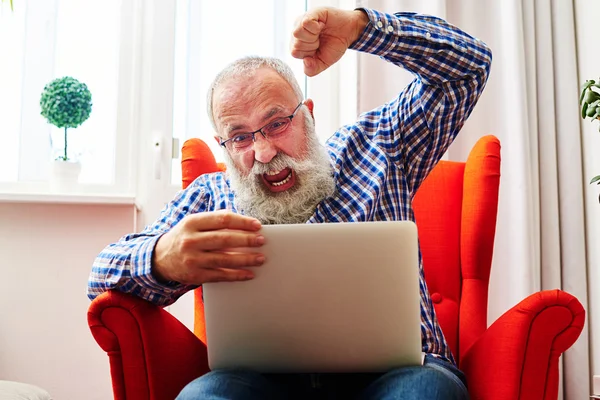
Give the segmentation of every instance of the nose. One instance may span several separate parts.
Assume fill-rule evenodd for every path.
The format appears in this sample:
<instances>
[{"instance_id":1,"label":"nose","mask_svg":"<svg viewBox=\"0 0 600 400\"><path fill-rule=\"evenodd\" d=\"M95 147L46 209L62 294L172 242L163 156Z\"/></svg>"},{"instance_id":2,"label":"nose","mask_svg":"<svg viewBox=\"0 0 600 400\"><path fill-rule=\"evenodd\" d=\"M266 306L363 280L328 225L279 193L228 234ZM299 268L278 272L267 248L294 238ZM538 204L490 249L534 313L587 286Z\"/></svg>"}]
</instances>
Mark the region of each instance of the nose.
<instances>
[{"instance_id":1,"label":"nose","mask_svg":"<svg viewBox=\"0 0 600 400\"><path fill-rule=\"evenodd\" d=\"M277 153L277 149L270 141L266 139L260 134L256 134L255 138L254 147L254 159L262 163L266 163L270 162Z\"/></svg>"}]
</instances>

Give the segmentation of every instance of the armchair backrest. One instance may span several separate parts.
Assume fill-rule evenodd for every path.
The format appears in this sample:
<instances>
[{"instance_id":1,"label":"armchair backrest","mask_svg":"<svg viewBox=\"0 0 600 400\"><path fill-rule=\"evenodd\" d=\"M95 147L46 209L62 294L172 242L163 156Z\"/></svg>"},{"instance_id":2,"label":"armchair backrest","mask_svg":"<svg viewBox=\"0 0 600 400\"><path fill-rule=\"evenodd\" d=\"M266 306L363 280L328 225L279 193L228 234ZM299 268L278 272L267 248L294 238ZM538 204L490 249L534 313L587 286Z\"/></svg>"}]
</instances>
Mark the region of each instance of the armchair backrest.
<instances>
[{"instance_id":1,"label":"armchair backrest","mask_svg":"<svg viewBox=\"0 0 600 400\"><path fill-rule=\"evenodd\" d=\"M473 343L487 329L488 288L495 233L500 173L500 142L492 135L481 138L472 149L466 162L441 161L428 176L413 199L416 223L418 227L425 277L437 317L450 347L458 362Z\"/></svg>"},{"instance_id":2,"label":"armchair backrest","mask_svg":"<svg viewBox=\"0 0 600 400\"><path fill-rule=\"evenodd\" d=\"M225 165L221 163L217 163L213 153L205 142L198 138L192 138L185 141L182 147L182 159L181 163L182 169L182 188L185 189L199 176L206 173L210 173L222 171L226 169ZM202 342L206 344L205 320L204 308L202 298L202 288L199 288L194 291L194 333Z\"/></svg>"},{"instance_id":3,"label":"armchair backrest","mask_svg":"<svg viewBox=\"0 0 600 400\"><path fill-rule=\"evenodd\" d=\"M418 190L413 203L420 241L427 284L440 324L452 351L458 361L468 348L487 328L487 309L488 287L495 232L500 172L500 143L493 135L480 138L473 148L466 162L440 161ZM182 182L185 189L198 175L224 170L224 165L216 163L214 156L206 144L198 138L186 141L182 149ZM194 333L206 344L201 288L195 291Z\"/></svg>"},{"instance_id":4,"label":"armchair backrest","mask_svg":"<svg viewBox=\"0 0 600 400\"><path fill-rule=\"evenodd\" d=\"M182 150L182 159L181 163L182 171L182 188L185 189L199 176L206 173L211 173L225 170L225 167L223 163L217 163L213 153L205 142L198 138L192 138L185 141Z\"/></svg>"}]
</instances>

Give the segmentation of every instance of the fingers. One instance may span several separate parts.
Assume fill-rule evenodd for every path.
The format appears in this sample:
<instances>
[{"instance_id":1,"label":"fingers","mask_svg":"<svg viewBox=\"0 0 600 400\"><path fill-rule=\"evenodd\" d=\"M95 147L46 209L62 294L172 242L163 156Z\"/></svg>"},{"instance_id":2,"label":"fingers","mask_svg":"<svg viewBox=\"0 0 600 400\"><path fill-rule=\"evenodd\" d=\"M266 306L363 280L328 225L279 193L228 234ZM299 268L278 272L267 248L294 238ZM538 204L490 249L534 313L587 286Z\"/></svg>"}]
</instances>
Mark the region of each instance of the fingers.
<instances>
[{"instance_id":1,"label":"fingers","mask_svg":"<svg viewBox=\"0 0 600 400\"><path fill-rule=\"evenodd\" d=\"M264 255L257 253L233 253L211 252L206 252L201 255L201 262L205 269L219 269L223 268L228 269L235 269L260 266L264 263L265 259Z\"/></svg>"},{"instance_id":2,"label":"fingers","mask_svg":"<svg viewBox=\"0 0 600 400\"><path fill-rule=\"evenodd\" d=\"M324 26L324 23L319 21L313 16L307 14L297 25L293 33L293 37L298 40L304 42L315 42L318 38Z\"/></svg>"},{"instance_id":3,"label":"fingers","mask_svg":"<svg viewBox=\"0 0 600 400\"><path fill-rule=\"evenodd\" d=\"M265 260L264 255L252 251L251 249L264 245L265 238L258 232L261 228L260 222L256 219L226 211L199 213L187 216L176 227L179 233L175 252L178 254L174 276L176 281L189 284L200 284L207 282L248 280L254 277L253 273L245 268L252 267L257 267L263 264Z\"/></svg>"},{"instance_id":4,"label":"fingers","mask_svg":"<svg viewBox=\"0 0 600 400\"><path fill-rule=\"evenodd\" d=\"M302 51L295 49L294 48L291 52L292 57L299 59L305 59L309 57L313 57L316 53L315 51Z\"/></svg>"},{"instance_id":5,"label":"fingers","mask_svg":"<svg viewBox=\"0 0 600 400\"><path fill-rule=\"evenodd\" d=\"M187 284L194 284L198 285L207 282L248 280L254 277L254 273L246 268L257 267L263 264L265 260L263 255L256 253L237 253L233 254L217 252L204 252L198 258L192 259L188 259L184 262L186 267L182 273L177 277L177 281Z\"/></svg>"},{"instance_id":6,"label":"fingers","mask_svg":"<svg viewBox=\"0 0 600 400\"><path fill-rule=\"evenodd\" d=\"M303 58L294 53L307 53L311 56L317 51L320 45L320 40L318 39L313 42L309 42L301 41L296 39L292 39L292 42L290 47L292 55L297 58Z\"/></svg>"},{"instance_id":7,"label":"fingers","mask_svg":"<svg viewBox=\"0 0 600 400\"><path fill-rule=\"evenodd\" d=\"M189 257L184 260L182 266L174 280L186 284L194 284L198 285L209 281L232 280L245 280L252 279L255 275L246 268L254 267L258 267L264 263L265 258L262 254L256 253L235 253L213 252L203 252L193 258Z\"/></svg>"},{"instance_id":8,"label":"fingers","mask_svg":"<svg viewBox=\"0 0 600 400\"><path fill-rule=\"evenodd\" d=\"M317 75L328 67L321 61L315 57L306 57L303 59L304 71L305 75L311 77Z\"/></svg>"},{"instance_id":9,"label":"fingers","mask_svg":"<svg viewBox=\"0 0 600 400\"><path fill-rule=\"evenodd\" d=\"M227 229L249 231L259 231L262 225L257 219L230 212L231 211L222 210L222 211L198 213L192 215L187 219L186 223L190 224L190 228L195 231L210 231L214 230Z\"/></svg>"},{"instance_id":10,"label":"fingers","mask_svg":"<svg viewBox=\"0 0 600 400\"><path fill-rule=\"evenodd\" d=\"M291 53L292 57L299 59L303 59L307 57L313 57L316 53L320 45L320 41L318 40L312 43L307 42L303 42L293 39L290 45Z\"/></svg>"},{"instance_id":11,"label":"fingers","mask_svg":"<svg viewBox=\"0 0 600 400\"><path fill-rule=\"evenodd\" d=\"M240 231L236 231L222 230L223 231L206 232L202 232L195 235L193 237L186 245L199 250L219 250L235 248L253 247L257 247L261 246L265 243L265 239L262 235L254 233L248 233Z\"/></svg>"},{"instance_id":12,"label":"fingers","mask_svg":"<svg viewBox=\"0 0 600 400\"><path fill-rule=\"evenodd\" d=\"M296 24L296 28L293 33L290 45L291 53L293 57L301 59L308 56L313 56L320 44L319 39L321 33L325 25L323 22L319 21L320 15L317 13L308 13Z\"/></svg>"},{"instance_id":13,"label":"fingers","mask_svg":"<svg viewBox=\"0 0 600 400\"><path fill-rule=\"evenodd\" d=\"M308 13L302 21L301 26L303 28L303 32L306 32L314 36L318 36L321 32L325 25L320 19L321 17L319 12L314 13Z\"/></svg>"},{"instance_id":14,"label":"fingers","mask_svg":"<svg viewBox=\"0 0 600 400\"><path fill-rule=\"evenodd\" d=\"M246 270L219 269L218 269L214 269L210 270L205 270L203 274L202 283L213 282L225 282L242 281L246 281L254 278L252 271Z\"/></svg>"}]
</instances>

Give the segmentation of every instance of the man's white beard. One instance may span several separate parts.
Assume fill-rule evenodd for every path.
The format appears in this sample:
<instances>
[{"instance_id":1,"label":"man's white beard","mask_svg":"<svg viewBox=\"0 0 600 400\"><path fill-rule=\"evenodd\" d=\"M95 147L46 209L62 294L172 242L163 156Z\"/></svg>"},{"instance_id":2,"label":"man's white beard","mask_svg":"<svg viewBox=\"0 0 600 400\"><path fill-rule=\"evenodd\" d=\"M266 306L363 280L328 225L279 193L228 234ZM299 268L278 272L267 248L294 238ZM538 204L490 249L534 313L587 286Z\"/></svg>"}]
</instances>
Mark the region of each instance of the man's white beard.
<instances>
[{"instance_id":1,"label":"man's white beard","mask_svg":"<svg viewBox=\"0 0 600 400\"><path fill-rule=\"evenodd\" d=\"M242 176L227 151L225 159L231 186L235 193L235 206L246 215L256 218L264 224L293 224L304 223L312 216L318 203L335 192L335 183L329 157L325 148L318 142L312 118L305 114L306 135L308 143L307 156L301 161L296 160L286 154L278 153L269 163L265 164L255 160L252 170L247 176ZM296 181L293 187L283 192L275 193L266 188L261 176L268 171L279 171L289 167L296 173Z\"/></svg>"}]
</instances>

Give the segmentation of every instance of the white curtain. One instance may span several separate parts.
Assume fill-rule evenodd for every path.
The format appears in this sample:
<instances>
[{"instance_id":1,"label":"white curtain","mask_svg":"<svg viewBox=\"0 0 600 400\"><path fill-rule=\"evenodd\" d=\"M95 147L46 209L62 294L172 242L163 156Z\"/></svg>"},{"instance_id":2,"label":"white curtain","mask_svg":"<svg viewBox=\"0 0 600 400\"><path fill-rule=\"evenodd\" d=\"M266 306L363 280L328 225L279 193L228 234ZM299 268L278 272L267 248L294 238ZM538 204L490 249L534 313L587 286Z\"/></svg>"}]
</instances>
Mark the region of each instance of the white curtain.
<instances>
[{"instance_id":1,"label":"white curtain","mask_svg":"<svg viewBox=\"0 0 600 400\"><path fill-rule=\"evenodd\" d=\"M445 19L487 43L493 51L493 65L487 87L473 113L446 156L448 159L464 161L477 139L486 134L494 134L500 139L502 147L502 170L498 221L490 287L488 323L495 321L500 315L530 294L540 290L560 288L576 296L585 307L589 318L580 339L564 356L561 398L575 400L588 398L590 393L590 375L600 369L600 338L591 339L594 354L590 353L590 323L600 324L600 312L591 306L600 303L600 254L595 248L600 241L598 189L587 184L592 176L600 173L600 163L594 159L592 148L599 149L597 125L583 124L579 115L578 98L580 82L600 76L599 56L587 54L598 50L595 15L600 11L600 2L589 0L575 3L563 0L506 0L502 1L484 0L364 0L357 4L388 12L413 11L434 15ZM366 111L392 98L412 79L411 75L368 55L360 55L359 60L359 112Z\"/></svg>"}]
</instances>

